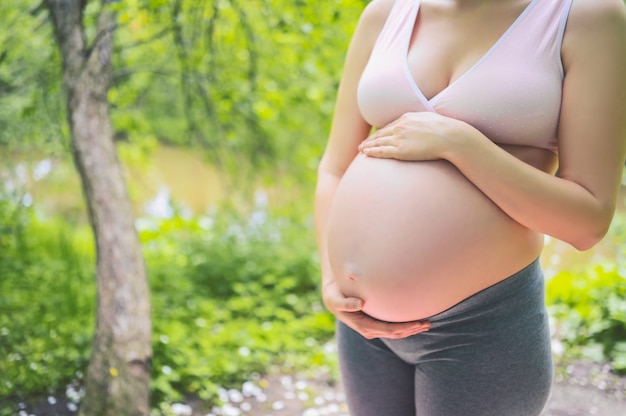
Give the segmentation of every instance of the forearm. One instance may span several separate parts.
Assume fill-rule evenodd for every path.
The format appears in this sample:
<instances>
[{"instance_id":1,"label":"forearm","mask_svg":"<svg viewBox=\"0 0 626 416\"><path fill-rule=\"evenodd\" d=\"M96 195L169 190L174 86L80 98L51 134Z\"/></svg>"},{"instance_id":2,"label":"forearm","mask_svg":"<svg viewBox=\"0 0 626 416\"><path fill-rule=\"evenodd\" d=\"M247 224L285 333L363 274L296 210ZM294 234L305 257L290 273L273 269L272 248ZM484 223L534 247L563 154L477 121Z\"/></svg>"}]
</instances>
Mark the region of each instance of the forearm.
<instances>
[{"instance_id":1,"label":"forearm","mask_svg":"<svg viewBox=\"0 0 626 416\"><path fill-rule=\"evenodd\" d=\"M600 199L583 186L575 181L553 176L522 161L502 149L474 129L468 126L461 138L447 148L444 157L453 164L476 186L508 215L513 219L526 227L552 236L568 243L580 250L588 249L598 242L605 234L609 226L615 207L615 198Z\"/></svg>"}]
</instances>

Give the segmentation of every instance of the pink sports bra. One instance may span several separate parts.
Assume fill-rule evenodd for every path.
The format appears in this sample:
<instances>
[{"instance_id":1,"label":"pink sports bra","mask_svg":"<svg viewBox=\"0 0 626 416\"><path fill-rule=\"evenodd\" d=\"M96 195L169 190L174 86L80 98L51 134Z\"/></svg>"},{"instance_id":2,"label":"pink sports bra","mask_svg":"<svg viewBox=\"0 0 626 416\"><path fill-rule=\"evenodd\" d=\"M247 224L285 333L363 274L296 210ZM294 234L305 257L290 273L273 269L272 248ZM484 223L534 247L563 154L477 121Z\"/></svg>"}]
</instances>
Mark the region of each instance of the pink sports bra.
<instances>
[{"instance_id":1,"label":"pink sports bra","mask_svg":"<svg viewBox=\"0 0 626 416\"><path fill-rule=\"evenodd\" d=\"M564 73L561 58L561 46L564 30L572 0L533 0L482 58L461 76L432 98L428 100L415 83L408 66L408 49L420 6L420 0L396 0L376 43L360 80L358 90L358 103L362 115L371 126L382 127L407 112L430 111L468 122L496 143L539 147L557 152L557 128L560 111Z\"/></svg>"}]
</instances>

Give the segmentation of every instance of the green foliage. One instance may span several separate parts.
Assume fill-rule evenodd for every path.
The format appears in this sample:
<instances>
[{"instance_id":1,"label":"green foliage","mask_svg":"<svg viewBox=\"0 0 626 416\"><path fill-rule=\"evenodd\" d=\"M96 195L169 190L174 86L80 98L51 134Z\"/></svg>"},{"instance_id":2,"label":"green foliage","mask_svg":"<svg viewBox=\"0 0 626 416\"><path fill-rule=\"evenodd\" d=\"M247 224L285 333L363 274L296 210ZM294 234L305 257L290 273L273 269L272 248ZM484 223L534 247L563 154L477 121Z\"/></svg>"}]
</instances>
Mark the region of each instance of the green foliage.
<instances>
[{"instance_id":1,"label":"green foliage","mask_svg":"<svg viewBox=\"0 0 626 416\"><path fill-rule=\"evenodd\" d=\"M45 392L63 385L76 377L76 373L84 369L88 360L91 338L90 331L94 314L94 291L92 282L93 246L89 232L72 232L59 222L39 223L30 212L5 200L0 200L0 277L0 398L16 399L34 392Z\"/></svg>"},{"instance_id":2,"label":"green foliage","mask_svg":"<svg viewBox=\"0 0 626 416\"><path fill-rule=\"evenodd\" d=\"M565 345L568 356L582 356L598 361L609 360L617 371L626 372L626 278L614 264L594 266L584 273L560 272L549 281L547 287L547 301L551 314L555 319L555 328L558 337Z\"/></svg>"},{"instance_id":3,"label":"green foliage","mask_svg":"<svg viewBox=\"0 0 626 416\"><path fill-rule=\"evenodd\" d=\"M296 171L301 179L313 180L314 172L328 129L344 54L364 1L352 0L337 2L282 2L274 0L258 0L242 2L238 0L203 1L187 0L163 2L134 0L126 2L120 9L120 27L117 33L115 84L110 94L116 128L132 139L136 135L152 135L165 142L204 148L213 162L240 175L268 166Z\"/></svg>"},{"instance_id":4,"label":"green foliage","mask_svg":"<svg viewBox=\"0 0 626 416\"><path fill-rule=\"evenodd\" d=\"M220 169L240 178L262 171L274 187L310 189L326 137L344 56L352 32L366 0L341 0L327 2L262 0L127 0L111 4L119 14L115 40L113 85L109 93L112 118L123 159L139 159L159 142L201 149ZM309 218L291 206L275 216L261 209L244 216L223 210L209 218L142 220L138 222L150 277L153 312L153 406L193 395L212 402L219 387L235 386L255 372L262 373L276 369L293 371L334 365L322 347L332 335L333 319L321 306L317 286L318 272L311 226L299 218ZM95 304L93 241L88 227L55 220L39 221L18 194L10 197L0 192L0 414L8 412L1 405L63 390L68 383L80 383L88 362ZM18 0L0 2L0 141L4 153L35 148L48 153L66 151L68 133L62 95L60 57L52 40L53 32L39 1ZM548 301L558 335L571 354L611 360L616 368L626 371L626 271L600 265L578 274L563 271L548 282ZM620 216L610 237L622 249L615 264L625 264L625 220ZM92 43L99 2L88 2L85 17L86 39Z\"/></svg>"},{"instance_id":5,"label":"green foliage","mask_svg":"<svg viewBox=\"0 0 626 416\"><path fill-rule=\"evenodd\" d=\"M323 345L333 335L334 319L322 309L317 288L318 272L311 229L283 219L271 219L259 225L222 212L218 221L173 219L162 222L155 228L142 231L153 286L154 348L153 386L155 402L176 400L191 393L205 400L215 400L218 387L239 384L255 372L265 373L275 366L293 371L318 368L331 362L325 355Z\"/></svg>"},{"instance_id":6,"label":"green foliage","mask_svg":"<svg viewBox=\"0 0 626 416\"><path fill-rule=\"evenodd\" d=\"M294 173L283 178L299 178L296 184L286 180L285 187L314 181L315 171L328 131L341 69L350 37L366 0L349 0L325 2L262 0L128 0L111 5L117 12L119 24L115 33L113 85L109 94L116 138L129 141L155 139L165 143L189 146L204 150L208 158L229 172L247 176L263 171L271 177L278 169ZM0 9L4 20L0 35L0 145L24 148L45 146L59 153L66 146L68 137L61 86L61 64L44 8L32 0L2 2ZM84 25L87 42L93 42L99 2L87 2Z\"/></svg>"},{"instance_id":7,"label":"green foliage","mask_svg":"<svg viewBox=\"0 0 626 416\"><path fill-rule=\"evenodd\" d=\"M556 338L562 342L565 348L566 357L573 358L582 357L598 361L609 361L615 370L626 374L626 214L619 208L608 232L603 241L605 262L590 265L582 270L562 270L547 282L547 302L551 315L554 319L553 326Z\"/></svg>"},{"instance_id":8,"label":"green foliage","mask_svg":"<svg viewBox=\"0 0 626 416\"><path fill-rule=\"evenodd\" d=\"M0 32L0 146L23 149L37 148L58 151L65 145L62 139L66 134L65 117L61 98L61 64L59 55L52 40L52 29L46 22L47 17L38 6L38 2L27 0L0 2L0 13L3 21Z\"/></svg>"},{"instance_id":9,"label":"green foliage","mask_svg":"<svg viewBox=\"0 0 626 416\"><path fill-rule=\"evenodd\" d=\"M211 402L216 401L217 388L239 386L254 373L313 370L335 365L334 358L326 356L324 346L333 335L333 319L321 306L318 291L318 270L312 228L297 207L270 211L258 207L245 215L226 209L219 210L211 217L186 218L179 216L164 220L142 218L137 222L149 270L153 309L153 408L193 396ZM62 391L68 383L80 384L87 365L94 317L93 244L89 228L57 220L38 221L19 193L0 197L0 415L4 405ZM626 370L626 280L619 259L610 265L593 267L583 273L561 272L548 282L548 302L557 334L571 355L611 361L617 370ZM621 251L624 247L623 218L618 216L609 237Z\"/></svg>"},{"instance_id":10,"label":"green foliage","mask_svg":"<svg viewBox=\"0 0 626 416\"><path fill-rule=\"evenodd\" d=\"M334 365L334 361L324 353L324 345L332 335L335 321L322 307L318 293L318 270L311 227L288 218L273 218L263 210L245 216L221 211L213 218L153 220L143 219L138 222L150 276L153 308L153 406L194 395L210 403L217 401L217 388L238 385L254 373L263 374L274 370L303 371ZM54 220L40 222L28 211L4 199L0 208L0 355L0 414L13 411L16 403L63 391L70 382L80 386L88 363L94 316L93 242L87 226L75 228Z\"/></svg>"}]
</instances>

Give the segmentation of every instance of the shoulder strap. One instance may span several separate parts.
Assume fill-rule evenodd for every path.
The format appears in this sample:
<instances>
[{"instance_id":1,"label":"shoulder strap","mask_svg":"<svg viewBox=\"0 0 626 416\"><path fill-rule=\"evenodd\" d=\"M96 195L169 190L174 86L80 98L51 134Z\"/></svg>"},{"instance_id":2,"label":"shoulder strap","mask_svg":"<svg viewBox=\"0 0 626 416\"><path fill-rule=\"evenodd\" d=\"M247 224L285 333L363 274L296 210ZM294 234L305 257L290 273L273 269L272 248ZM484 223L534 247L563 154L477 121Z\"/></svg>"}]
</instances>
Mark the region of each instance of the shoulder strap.
<instances>
[{"instance_id":1,"label":"shoulder strap","mask_svg":"<svg viewBox=\"0 0 626 416\"><path fill-rule=\"evenodd\" d=\"M402 45L403 36L409 28L413 26L415 17L413 12L419 5L419 0L395 0L385 23L379 35L374 48L374 53L378 51L386 51L392 48Z\"/></svg>"},{"instance_id":2,"label":"shoulder strap","mask_svg":"<svg viewBox=\"0 0 626 416\"><path fill-rule=\"evenodd\" d=\"M520 23L516 29L518 38L524 38L532 40L538 50L543 51L551 50L553 52L559 49L572 0L532 0L536 2L525 17Z\"/></svg>"}]
</instances>

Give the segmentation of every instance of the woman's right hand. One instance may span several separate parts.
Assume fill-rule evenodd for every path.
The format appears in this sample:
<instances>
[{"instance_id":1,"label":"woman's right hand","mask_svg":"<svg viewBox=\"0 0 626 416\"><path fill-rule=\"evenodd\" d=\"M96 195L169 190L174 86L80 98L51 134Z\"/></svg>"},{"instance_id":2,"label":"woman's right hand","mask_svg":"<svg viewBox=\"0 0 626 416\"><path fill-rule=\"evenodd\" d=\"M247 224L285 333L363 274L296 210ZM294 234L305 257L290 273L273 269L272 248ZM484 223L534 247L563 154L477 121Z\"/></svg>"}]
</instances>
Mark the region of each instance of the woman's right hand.
<instances>
[{"instance_id":1,"label":"woman's right hand","mask_svg":"<svg viewBox=\"0 0 626 416\"><path fill-rule=\"evenodd\" d=\"M430 322L426 321L417 321L397 323L387 322L376 319L366 314L362 310L364 305L364 301L358 298L345 296L339 289L334 281L331 280L324 283L322 291L323 302L328 309L342 322L368 339L380 338L395 339L405 338L426 331L430 330Z\"/></svg>"}]
</instances>

